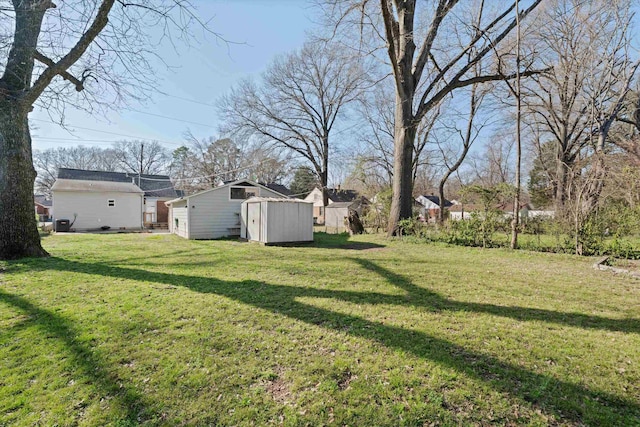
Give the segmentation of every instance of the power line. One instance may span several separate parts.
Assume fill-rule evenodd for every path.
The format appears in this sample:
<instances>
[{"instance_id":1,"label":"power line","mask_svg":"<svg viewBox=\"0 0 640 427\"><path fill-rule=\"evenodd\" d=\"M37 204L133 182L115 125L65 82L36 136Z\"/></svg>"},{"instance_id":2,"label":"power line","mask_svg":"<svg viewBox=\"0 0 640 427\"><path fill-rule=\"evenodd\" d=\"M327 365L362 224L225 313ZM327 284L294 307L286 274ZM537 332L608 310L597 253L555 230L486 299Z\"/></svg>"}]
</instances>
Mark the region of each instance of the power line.
<instances>
[{"instance_id":1,"label":"power line","mask_svg":"<svg viewBox=\"0 0 640 427\"><path fill-rule=\"evenodd\" d=\"M152 113L146 112L138 110L127 108L128 111L134 112L147 115L166 119L184 123L189 124L202 126L211 128L213 126L209 124L205 124L197 122L190 121L179 119L173 117Z\"/></svg>"},{"instance_id":2,"label":"power line","mask_svg":"<svg viewBox=\"0 0 640 427\"><path fill-rule=\"evenodd\" d=\"M137 139L139 140L154 141L160 142L172 145L181 146L185 144L179 143L175 142L144 137L133 135L124 134L85 127L70 125L69 127L101 133L119 136ZM51 124L55 124L60 125L58 123L51 121L40 119L31 118L30 121L37 121L46 123ZM78 138L78 142L82 142L82 140ZM47 138L49 137L41 137L41 139ZM73 141L70 138L69 141Z\"/></svg>"}]
</instances>

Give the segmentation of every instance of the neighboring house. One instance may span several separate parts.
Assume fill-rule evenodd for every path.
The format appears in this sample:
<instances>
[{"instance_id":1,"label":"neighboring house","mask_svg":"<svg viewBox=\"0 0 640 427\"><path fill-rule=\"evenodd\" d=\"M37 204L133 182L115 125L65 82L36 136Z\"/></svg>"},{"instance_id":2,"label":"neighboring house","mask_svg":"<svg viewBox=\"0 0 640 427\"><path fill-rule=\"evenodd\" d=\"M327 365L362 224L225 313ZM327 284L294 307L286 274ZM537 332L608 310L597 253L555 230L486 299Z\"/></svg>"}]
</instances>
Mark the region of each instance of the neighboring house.
<instances>
[{"instance_id":1,"label":"neighboring house","mask_svg":"<svg viewBox=\"0 0 640 427\"><path fill-rule=\"evenodd\" d=\"M56 219L68 219L73 223L72 228L80 230L108 227L115 229L148 227L153 228L167 226L168 220L168 211L164 202L180 195L174 188L168 175L137 174L118 172L95 171L65 168L59 168L58 177L52 188L54 203L56 210Z\"/></svg>"},{"instance_id":2,"label":"neighboring house","mask_svg":"<svg viewBox=\"0 0 640 427\"><path fill-rule=\"evenodd\" d=\"M361 216L370 203L365 197L357 197L356 199L350 202L335 202L328 205L325 210L325 221L324 225L338 231L342 231L346 229L347 225L347 220L350 211L356 211L360 217Z\"/></svg>"},{"instance_id":3,"label":"neighboring house","mask_svg":"<svg viewBox=\"0 0 640 427\"><path fill-rule=\"evenodd\" d=\"M452 220L457 220L470 219L472 215L479 214L484 211L482 205L469 204L459 203L461 204L454 205L448 208L449 214L449 218Z\"/></svg>"},{"instance_id":4,"label":"neighboring house","mask_svg":"<svg viewBox=\"0 0 640 427\"><path fill-rule=\"evenodd\" d=\"M482 205L474 204L457 204L459 205L454 205L448 208L449 212L449 216L451 220L470 219L472 215L482 215L484 208ZM493 208L501 212L502 212L505 217L508 218L513 216L513 203L501 203ZM528 217L531 206L527 203L522 203L519 213L521 219L525 219Z\"/></svg>"},{"instance_id":5,"label":"neighboring house","mask_svg":"<svg viewBox=\"0 0 640 427\"><path fill-rule=\"evenodd\" d=\"M418 206L420 213L421 217L428 222L433 222L437 220L441 207L440 200L438 196L432 195L420 195L414 200L420 205ZM453 207L453 203L445 199L443 204L445 208Z\"/></svg>"},{"instance_id":6,"label":"neighboring house","mask_svg":"<svg viewBox=\"0 0 640 427\"><path fill-rule=\"evenodd\" d=\"M38 222L47 222L51 221L52 213L52 200L47 197L48 196L37 194L39 195L34 195L35 212L38 217Z\"/></svg>"},{"instance_id":7,"label":"neighboring house","mask_svg":"<svg viewBox=\"0 0 640 427\"><path fill-rule=\"evenodd\" d=\"M336 189L328 189L328 205L327 207L335 203L352 203L358 199L361 199L360 205L364 206L364 202L369 203L367 199L361 196L354 190L343 190L338 188ZM323 203L323 197L322 190L316 187L303 200L313 202L314 206L313 213L315 224L325 224L326 218L325 207ZM357 212L360 214L363 212Z\"/></svg>"},{"instance_id":8,"label":"neighboring house","mask_svg":"<svg viewBox=\"0 0 640 427\"><path fill-rule=\"evenodd\" d=\"M510 203L503 203L497 206L498 210L502 211L504 216L510 218L514 217L513 216L514 205L511 201ZM520 203L519 216L520 220L525 220L529 217L529 213L532 209L530 203Z\"/></svg>"},{"instance_id":9,"label":"neighboring house","mask_svg":"<svg viewBox=\"0 0 640 427\"><path fill-rule=\"evenodd\" d=\"M169 230L173 233L188 239L213 239L231 236L239 236L241 228L240 215L242 202L251 197L284 198L286 196L265 186L248 180L239 180L191 195L178 198L165 202L169 210Z\"/></svg>"}]
</instances>

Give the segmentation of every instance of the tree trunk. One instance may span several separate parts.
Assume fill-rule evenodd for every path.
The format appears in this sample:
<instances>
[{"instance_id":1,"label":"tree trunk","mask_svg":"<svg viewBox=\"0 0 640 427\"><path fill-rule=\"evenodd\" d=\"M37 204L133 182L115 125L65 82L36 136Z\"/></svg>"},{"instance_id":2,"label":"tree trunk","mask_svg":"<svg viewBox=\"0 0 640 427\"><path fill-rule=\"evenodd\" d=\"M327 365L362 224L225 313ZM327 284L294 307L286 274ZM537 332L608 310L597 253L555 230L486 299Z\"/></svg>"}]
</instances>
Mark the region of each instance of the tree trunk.
<instances>
[{"instance_id":1,"label":"tree trunk","mask_svg":"<svg viewBox=\"0 0 640 427\"><path fill-rule=\"evenodd\" d=\"M49 255L41 246L35 215L33 193L36 174L32 160L31 141L27 118L28 110L22 105L15 101L5 99L0 101L0 259L15 259L25 257L41 257Z\"/></svg>"},{"instance_id":2,"label":"tree trunk","mask_svg":"<svg viewBox=\"0 0 640 427\"><path fill-rule=\"evenodd\" d=\"M398 234L398 224L400 220L407 219L412 217L413 202L413 151L417 129L417 125L414 121L412 109L411 97L402 100L396 94L396 110L394 144L394 158L393 193L388 226L387 235L390 237Z\"/></svg>"}]
</instances>

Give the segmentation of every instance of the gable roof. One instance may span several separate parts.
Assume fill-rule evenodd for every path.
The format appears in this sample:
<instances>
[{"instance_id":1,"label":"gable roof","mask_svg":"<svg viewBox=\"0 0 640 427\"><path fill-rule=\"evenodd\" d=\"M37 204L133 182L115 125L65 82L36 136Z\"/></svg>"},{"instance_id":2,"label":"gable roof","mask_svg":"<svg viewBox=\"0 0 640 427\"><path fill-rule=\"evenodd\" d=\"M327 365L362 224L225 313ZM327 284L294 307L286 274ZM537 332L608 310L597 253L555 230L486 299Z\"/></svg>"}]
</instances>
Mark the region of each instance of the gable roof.
<instances>
[{"instance_id":1,"label":"gable roof","mask_svg":"<svg viewBox=\"0 0 640 427\"><path fill-rule=\"evenodd\" d=\"M275 183L258 183L272 190L288 197L293 195L293 192L287 187L283 185Z\"/></svg>"},{"instance_id":2,"label":"gable roof","mask_svg":"<svg viewBox=\"0 0 640 427\"><path fill-rule=\"evenodd\" d=\"M52 207L52 199L47 198L47 195L38 194L34 196L34 200L35 204L45 207Z\"/></svg>"},{"instance_id":3,"label":"gable roof","mask_svg":"<svg viewBox=\"0 0 640 427\"><path fill-rule=\"evenodd\" d=\"M74 179L59 179L56 180L51 189L53 192L60 191L95 192L108 192L131 193L143 194L143 192L138 186L131 182L107 181L86 180Z\"/></svg>"},{"instance_id":4,"label":"gable roof","mask_svg":"<svg viewBox=\"0 0 640 427\"><path fill-rule=\"evenodd\" d=\"M136 174L124 172L116 172L98 171L64 168L58 168L58 179L89 181L118 182L123 183L132 183L136 185L144 192L146 197L153 197L168 198L177 197L180 195L174 188L169 176L168 175Z\"/></svg>"},{"instance_id":5,"label":"gable roof","mask_svg":"<svg viewBox=\"0 0 640 427\"><path fill-rule=\"evenodd\" d=\"M262 188L281 195L283 198L287 198L285 195L262 184L256 183L252 181L244 179L240 179L232 182L228 182L222 185L205 190L192 194L188 195L184 195L171 200L164 202L168 205L182 200L187 200L193 197L197 197L203 194L208 193L213 191L217 191L231 186L249 186Z\"/></svg>"},{"instance_id":6,"label":"gable roof","mask_svg":"<svg viewBox=\"0 0 640 427\"><path fill-rule=\"evenodd\" d=\"M440 206L440 201L439 196L431 195L421 195L416 198L416 202L417 200L420 204L420 199L423 198L429 201L434 204L439 208ZM442 199L444 200L444 207L447 208L453 205L453 203L446 199ZM425 207L427 207L426 204Z\"/></svg>"},{"instance_id":7,"label":"gable roof","mask_svg":"<svg viewBox=\"0 0 640 427\"><path fill-rule=\"evenodd\" d=\"M350 190L334 189L327 189L328 194L328 198L334 203L347 202L351 202L355 200L359 196L358 192L354 190Z\"/></svg>"}]
</instances>

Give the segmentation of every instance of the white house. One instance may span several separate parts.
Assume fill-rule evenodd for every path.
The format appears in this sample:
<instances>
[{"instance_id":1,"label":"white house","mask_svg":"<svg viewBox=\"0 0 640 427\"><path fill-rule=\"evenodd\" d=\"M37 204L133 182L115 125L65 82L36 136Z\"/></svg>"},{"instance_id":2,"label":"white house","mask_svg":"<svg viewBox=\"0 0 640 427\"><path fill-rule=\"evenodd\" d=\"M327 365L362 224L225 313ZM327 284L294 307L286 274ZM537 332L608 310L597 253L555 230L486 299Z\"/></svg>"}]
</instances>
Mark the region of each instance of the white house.
<instances>
[{"instance_id":1,"label":"white house","mask_svg":"<svg viewBox=\"0 0 640 427\"><path fill-rule=\"evenodd\" d=\"M53 201L53 208L56 220L68 219L72 230L87 230L104 228L117 229L142 229L142 214L144 199L144 192L137 186L131 182L98 181L70 179L57 179L52 187Z\"/></svg>"},{"instance_id":2,"label":"white house","mask_svg":"<svg viewBox=\"0 0 640 427\"><path fill-rule=\"evenodd\" d=\"M165 202L169 209L169 231L187 239L213 239L230 236L239 236L241 229L241 203L251 197L261 197L284 198L284 195L265 186L248 180L238 180L224 185L187 196Z\"/></svg>"},{"instance_id":3,"label":"white house","mask_svg":"<svg viewBox=\"0 0 640 427\"><path fill-rule=\"evenodd\" d=\"M118 172L96 171L66 168L58 168L57 179L52 188L53 203L58 209L55 216L56 220L69 219L72 229L81 230L99 229L105 227L113 229L139 229L146 226L153 228L161 224L166 227L167 219L167 208L163 202L174 198L179 195L167 175L153 175Z\"/></svg>"},{"instance_id":4,"label":"white house","mask_svg":"<svg viewBox=\"0 0 640 427\"><path fill-rule=\"evenodd\" d=\"M313 203L297 199L270 198L260 197L253 197L244 201L241 206L241 238L266 244L273 244L307 242L313 242Z\"/></svg>"}]
</instances>

